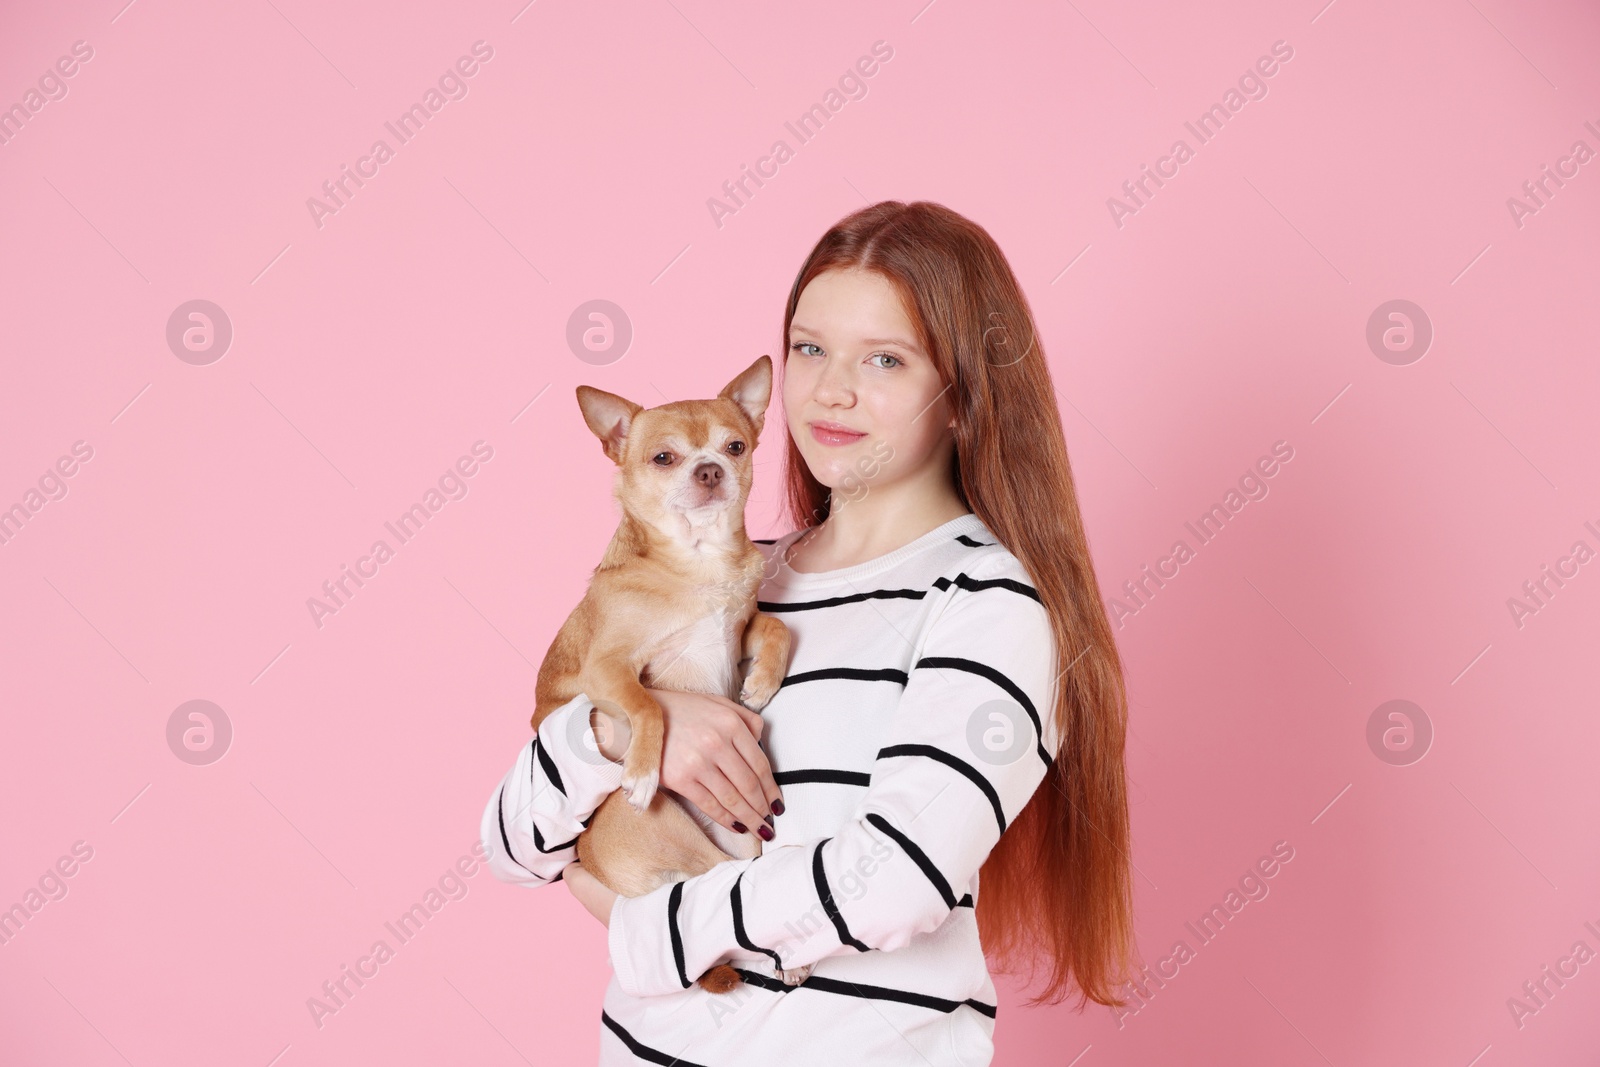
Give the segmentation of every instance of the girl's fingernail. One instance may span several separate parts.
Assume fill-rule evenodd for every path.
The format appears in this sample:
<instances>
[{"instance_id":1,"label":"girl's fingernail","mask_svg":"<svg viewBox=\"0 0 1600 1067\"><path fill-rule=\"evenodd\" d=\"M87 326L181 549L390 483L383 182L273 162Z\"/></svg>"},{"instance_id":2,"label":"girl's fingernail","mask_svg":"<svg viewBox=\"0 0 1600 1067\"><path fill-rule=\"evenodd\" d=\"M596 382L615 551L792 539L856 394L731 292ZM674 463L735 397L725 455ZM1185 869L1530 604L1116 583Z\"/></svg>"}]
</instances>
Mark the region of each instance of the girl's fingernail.
<instances>
[{"instance_id":1,"label":"girl's fingernail","mask_svg":"<svg viewBox=\"0 0 1600 1067\"><path fill-rule=\"evenodd\" d=\"M770 815L764 815L763 819L769 826L774 825L774 817Z\"/></svg>"},{"instance_id":2,"label":"girl's fingernail","mask_svg":"<svg viewBox=\"0 0 1600 1067\"><path fill-rule=\"evenodd\" d=\"M775 835L773 830L765 824L758 828L758 833L764 841L771 841Z\"/></svg>"},{"instance_id":3,"label":"girl's fingernail","mask_svg":"<svg viewBox=\"0 0 1600 1067\"><path fill-rule=\"evenodd\" d=\"M781 799L775 799L771 805L771 810L774 815L783 815L785 808Z\"/></svg>"},{"instance_id":4,"label":"girl's fingernail","mask_svg":"<svg viewBox=\"0 0 1600 1067\"><path fill-rule=\"evenodd\" d=\"M736 832L743 834L748 832L747 828L741 823L736 821L731 825Z\"/></svg>"}]
</instances>

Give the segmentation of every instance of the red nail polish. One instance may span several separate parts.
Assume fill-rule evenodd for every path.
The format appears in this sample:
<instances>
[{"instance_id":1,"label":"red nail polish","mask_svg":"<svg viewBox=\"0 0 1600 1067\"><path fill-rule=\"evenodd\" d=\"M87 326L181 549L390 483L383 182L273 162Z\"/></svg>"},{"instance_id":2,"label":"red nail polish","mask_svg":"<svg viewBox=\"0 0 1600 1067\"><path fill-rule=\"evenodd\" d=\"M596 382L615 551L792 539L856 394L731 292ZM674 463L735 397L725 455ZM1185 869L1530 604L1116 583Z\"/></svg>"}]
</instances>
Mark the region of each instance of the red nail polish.
<instances>
[{"instance_id":1,"label":"red nail polish","mask_svg":"<svg viewBox=\"0 0 1600 1067\"><path fill-rule=\"evenodd\" d=\"M765 825L758 827L758 832L764 841L771 841L775 835L773 830Z\"/></svg>"},{"instance_id":2,"label":"red nail polish","mask_svg":"<svg viewBox=\"0 0 1600 1067\"><path fill-rule=\"evenodd\" d=\"M741 823L736 821L731 825L736 832L743 834L748 832L747 828Z\"/></svg>"},{"instance_id":3,"label":"red nail polish","mask_svg":"<svg viewBox=\"0 0 1600 1067\"><path fill-rule=\"evenodd\" d=\"M771 810L774 815L783 815L785 808L781 799L775 799L771 805Z\"/></svg>"}]
</instances>

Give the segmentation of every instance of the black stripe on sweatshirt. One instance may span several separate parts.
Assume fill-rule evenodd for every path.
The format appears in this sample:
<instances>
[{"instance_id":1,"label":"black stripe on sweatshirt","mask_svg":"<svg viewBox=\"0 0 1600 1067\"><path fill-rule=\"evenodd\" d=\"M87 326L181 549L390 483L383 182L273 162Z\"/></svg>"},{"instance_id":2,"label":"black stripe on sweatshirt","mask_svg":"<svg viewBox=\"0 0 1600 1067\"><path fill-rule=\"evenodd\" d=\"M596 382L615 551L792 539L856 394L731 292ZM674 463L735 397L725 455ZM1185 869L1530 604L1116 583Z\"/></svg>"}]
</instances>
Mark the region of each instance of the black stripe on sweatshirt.
<instances>
[{"instance_id":1,"label":"black stripe on sweatshirt","mask_svg":"<svg viewBox=\"0 0 1600 1067\"><path fill-rule=\"evenodd\" d=\"M1053 763L1053 758L1041 743L1043 732L1039 714L1027 694L1004 674L991 666L961 657L924 657L914 665L913 670L926 668L959 670L987 679L1003 690L1020 705L1029 717L1035 729L1037 753L1047 768Z\"/></svg>"},{"instance_id":2,"label":"black stripe on sweatshirt","mask_svg":"<svg viewBox=\"0 0 1600 1067\"><path fill-rule=\"evenodd\" d=\"M974 579L962 572L953 579L941 577L933 583L936 588L943 590L953 585L965 590L974 592L994 588L1003 588L1029 597L1042 605L1042 599L1034 588L1022 582L1007 578L999 578L983 580Z\"/></svg>"},{"instance_id":3,"label":"black stripe on sweatshirt","mask_svg":"<svg viewBox=\"0 0 1600 1067\"><path fill-rule=\"evenodd\" d=\"M1048 769L1054 759L1042 744L1043 729L1039 715L1028 695L1000 671L975 661L959 657L923 657L912 668L950 668L964 671L989 680L1002 689L1024 708L1035 728L1037 754ZM780 689L791 684L824 680L891 681L904 686L908 683L908 674L895 668L867 668L833 667L798 673L787 677L780 683ZM1004 588L1040 600L1037 591L1023 583L1010 579L975 580L963 573L952 579L940 578L933 584L942 590L954 585L969 591L978 591L991 588ZM906 595L920 597L921 593L912 589L864 594L796 604L780 604L758 603L761 610L794 610L828 607L877 595Z\"/></svg>"},{"instance_id":4,"label":"black stripe on sweatshirt","mask_svg":"<svg viewBox=\"0 0 1600 1067\"><path fill-rule=\"evenodd\" d=\"M681 900L683 882L674 882L668 898L666 907L669 930L674 959L682 987L687 988L692 984L686 975L684 953L681 935L677 920L677 913Z\"/></svg>"},{"instance_id":5,"label":"black stripe on sweatshirt","mask_svg":"<svg viewBox=\"0 0 1600 1067\"><path fill-rule=\"evenodd\" d=\"M749 938L744 925L743 918L742 896L740 885L744 871L741 871L730 892L730 906L735 937L740 946L750 951L762 952L772 959L776 968L780 970L784 969L781 959L775 951L755 944Z\"/></svg>"},{"instance_id":6,"label":"black stripe on sweatshirt","mask_svg":"<svg viewBox=\"0 0 1600 1067\"><path fill-rule=\"evenodd\" d=\"M515 855L510 844L505 825L503 810L504 785L502 785L496 801L499 830L505 852L512 861L542 881L548 881L544 877L526 867Z\"/></svg>"},{"instance_id":7,"label":"black stripe on sweatshirt","mask_svg":"<svg viewBox=\"0 0 1600 1067\"><path fill-rule=\"evenodd\" d=\"M863 999L893 1001L950 1013L963 1006L968 1006L992 1018L997 1014L997 1007L974 999L958 1000L894 988L850 982L813 975L797 986L788 986L780 977L770 976L736 967L736 971L751 985L771 990L788 993L801 989L829 993Z\"/></svg>"},{"instance_id":8,"label":"black stripe on sweatshirt","mask_svg":"<svg viewBox=\"0 0 1600 1067\"><path fill-rule=\"evenodd\" d=\"M565 843L547 847L535 821L530 817L529 822L533 832L536 848L541 854L551 854L575 846L578 839L577 835Z\"/></svg>"},{"instance_id":9,"label":"black stripe on sweatshirt","mask_svg":"<svg viewBox=\"0 0 1600 1067\"><path fill-rule=\"evenodd\" d=\"M552 784L560 788L559 775L552 762L546 765L549 758L545 752L536 733L532 743L533 751L541 758L537 761L530 760L530 785L537 796L538 788L536 769L546 769L547 779L553 778ZM541 854L549 854L576 845L577 836L566 843L547 848L535 821L530 817L529 823L532 829L536 848ZM504 838L503 817L502 812L502 835ZM582 824L587 829L588 822ZM561 789L564 797L565 792Z\"/></svg>"},{"instance_id":10,"label":"black stripe on sweatshirt","mask_svg":"<svg viewBox=\"0 0 1600 1067\"><path fill-rule=\"evenodd\" d=\"M850 932L835 904L827 882L822 862L822 848L831 837L820 840L814 850L813 867L813 876L817 893L825 912L833 924L841 942L850 945L861 952L871 951L870 947L856 939Z\"/></svg>"},{"instance_id":11,"label":"black stripe on sweatshirt","mask_svg":"<svg viewBox=\"0 0 1600 1067\"><path fill-rule=\"evenodd\" d=\"M870 786L870 773L824 768L814 768L778 772L774 772L773 777L776 784L783 785L802 783L827 783L866 787Z\"/></svg>"},{"instance_id":12,"label":"black stripe on sweatshirt","mask_svg":"<svg viewBox=\"0 0 1600 1067\"><path fill-rule=\"evenodd\" d=\"M533 744L535 753L538 758L538 764L551 784L564 796L566 796L564 785L558 768L536 735Z\"/></svg>"},{"instance_id":13,"label":"black stripe on sweatshirt","mask_svg":"<svg viewBox=\"0 0 1600 1067\"><path fill-rule=\"evenodd\" d=\"M992 542L987 543L977 541L964 534L956 536L955 540L969 547L988 547L995 543Z\"/></svg>"},{"instance_id":14,"label":"black stripe on sweatshirt","mask_svg":"<svg viewBox=\"0 0 1600 1067\"><path fill-rule=\"evenodd\" d=\"M881 759L897 756L920 756L929 758L945 764L968 778L984 793L991 805L1001 834L1006 830L1006 817L999 797L990 782L977 770L956 756L930 745L911 743L887 746L878 751L876 758Z\"/></svg>"},{"instance_id":15,"label":"black stripe on sweatshirt","mask_svg":"<svg viewBox=\"0 0 1600 1067\"><path fill-rule=\"evenodd\" d=\"M877 590L813 601L799 602L757 602L757 609L768 614L811 610L834 607L839 605L877 599L898 599L921 600L927 595L927 590L905 589Z\"/></svg>"},{"instance_id":16,"label":"black stripe on sweatshirt","mask_svg":"<svg viewBox=\"0 0 1600 1067\"><path fill-rule=\"evenodd\" d=\"M954 909L957 905L957 900L945 878L925 852L905 834L895 827L880 814L873 812L866 815L867 821L878 828L893 839L912 859L925 875L949 908Z\"/></svg>"},{"instance_id":17,"label":"black stripe on sweatshirt","mask_svg":"<svg viewBox=\"0 0 1600 1067\"><path fill-rule=\"evenodd\" d=\"M920 600L925 598L929 590L907 589L875 590L812 601L780 602L757 601L757 610L770 614L830 608L845 604L877 599L897 599ZM932 588L943 591L953 586L973 592L996 588L1009 590L1029 597L1042 604L1042 600L1035 589L1023 582L1007 578L999 578L982 580L972 578L963 572L953 578L941 577L932 582ZM975 541L973 547L981 547Z\"/></svg>"},{"instance_id":18,"label":"black stripe on sweatshirt","mask_svg":"<svg viewBox=\"0 0 1600 1067\"><path fill-rule=\"evenodd\" d=\"M702 1067L700 1065L676 1056L672 1056L644 1044L635 1038L603 1009L602 1020L604 1026L617 1036L634 1056L649 1063L658 1064L668 1067Z\"/></svg>"},{"instance_id":19,"label":"black stripe on sweatshirt","mask_svg":"<svg viewBox=\"0 0 1600 1067\"><path fill-rule=\"evenodd\" d=\"M821 680L840 679L870 681L892 681L902 686L907 683L907 672L892 668L879 669L836 667L804 672L786 677L780 684L780 689L789 685Z\"/></svg>"}]
</instances>

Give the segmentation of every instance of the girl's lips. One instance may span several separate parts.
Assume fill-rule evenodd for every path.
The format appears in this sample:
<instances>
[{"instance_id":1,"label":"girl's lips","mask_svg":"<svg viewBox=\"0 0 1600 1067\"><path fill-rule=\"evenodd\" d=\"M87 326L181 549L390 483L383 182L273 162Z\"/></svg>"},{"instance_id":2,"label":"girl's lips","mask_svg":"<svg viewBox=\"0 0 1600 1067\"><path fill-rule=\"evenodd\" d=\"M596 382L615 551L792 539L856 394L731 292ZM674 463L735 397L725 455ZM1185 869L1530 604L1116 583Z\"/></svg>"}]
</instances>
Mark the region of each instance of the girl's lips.
<instances>
[{"instance_id":1,"label":"girl's lips","mask_svg":"<svg viewBox=\"0 0 1600 1067\"><path fill-rule=\"evenodd\" d=\"M840 446L852 444L862 439L866 434L826 428L816 423L810 423L810 428L813 438L820 443L831 446Z\"/></svg>"}]
</instances>

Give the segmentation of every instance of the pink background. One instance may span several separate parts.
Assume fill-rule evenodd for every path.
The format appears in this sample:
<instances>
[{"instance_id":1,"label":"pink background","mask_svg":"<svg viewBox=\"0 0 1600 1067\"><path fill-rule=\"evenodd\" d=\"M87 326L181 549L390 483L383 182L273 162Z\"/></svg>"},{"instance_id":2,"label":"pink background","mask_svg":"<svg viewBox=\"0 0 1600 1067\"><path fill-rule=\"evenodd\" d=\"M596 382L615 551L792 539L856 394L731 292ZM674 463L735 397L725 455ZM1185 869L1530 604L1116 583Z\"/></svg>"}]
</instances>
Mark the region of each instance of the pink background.
<instances>
[{"instance_id":1,"label":"pink background","mask_svg":"<svg viewBox=\"0 0 1600 1067\"><path fill-rule=\"evenodd\" d=\"M1519 629L1505 603L1600 522L1594 443L1600 162L1591 162L1520 228L1505 202L1600 124L1600 14L1580 3L1310 1L1296 4L819 5L473 3L425 6L113 1L0 14L0 106L17 102L78 39L95 53L0 152L5 237L0 246L0 507L15 503L80 439L94 455L0 552L4 724L0 908L19 901L80 840L94 855L0 952L0 1058L9 1064L593 1063L607 966L602 929L560 888L529 894L481 873L320 1029L305 1004L473 847L483 804L527 737L536 665L615 525L607 463L581 423L571 391L586 382L650 403L711 394L774 342L798 263L829 223L876 199L936 199L983 224L1011 258L1043 331L1103 590L1113 597L1281 439L1295 450L1269 487L1118 632L1132 688L1131 769L1139 943L1152 964L1278 840L1295 859L1134 1016L1022 1007L1023 988L1002 977L997 1064L1562 1064L1590 1063L1600 1043L1600 963L1590 962L1519 1028L1506 1002L1600 923L1594 702L1600 566L1590 562ZM1105 202L1176 139L1278 40L1295 50L1255 99L1119 229ZM480 439L495 456L320 629L305 604ZM481 38L494 57L319 230L305 205L453 64ZM625 356L603 367L579 360L565 341L568 316L597 297L622 306L635 332ZM1367 318L1392 298L1420 304L1436 333L1421 361L1391 366L1366 345ZM234 728L225 758L203 767L178 760L165 735L174 708L196 698L217 703ZM1435 730L1426 759L1390 766L1367 746L1367 719L1389 699L1415 701ZM193 298L221 305L235 334L220 362L186 364L165 343L168 316ZM784 130L880 39L894 54L808 145ZM705 202L782 137L796 155L719 229ZM771 420L760 457L751 531L774 536L782 420Z\"/></svg>"}]
</instances>

